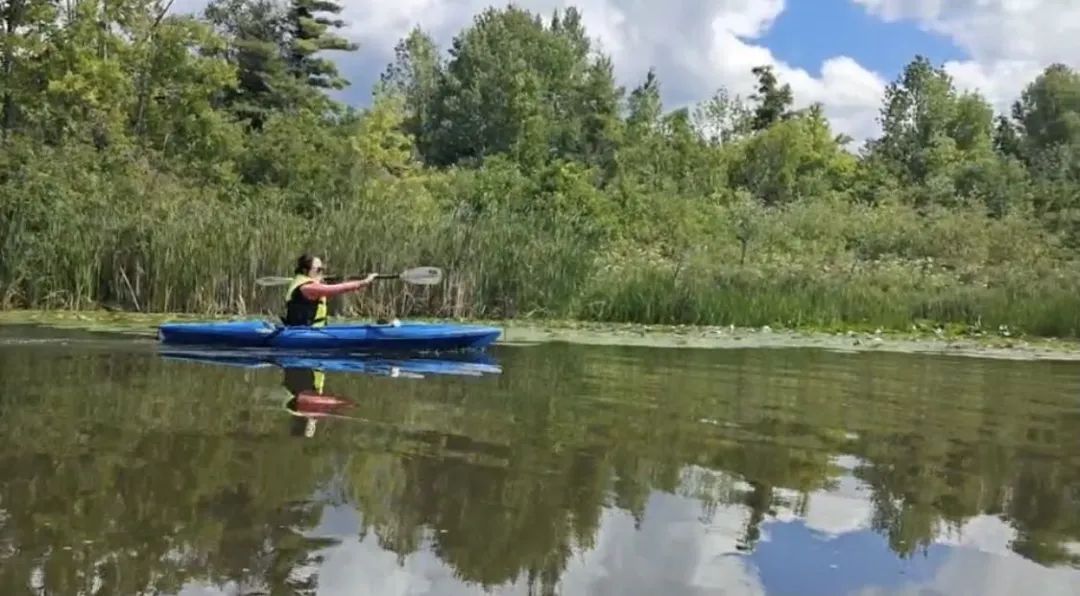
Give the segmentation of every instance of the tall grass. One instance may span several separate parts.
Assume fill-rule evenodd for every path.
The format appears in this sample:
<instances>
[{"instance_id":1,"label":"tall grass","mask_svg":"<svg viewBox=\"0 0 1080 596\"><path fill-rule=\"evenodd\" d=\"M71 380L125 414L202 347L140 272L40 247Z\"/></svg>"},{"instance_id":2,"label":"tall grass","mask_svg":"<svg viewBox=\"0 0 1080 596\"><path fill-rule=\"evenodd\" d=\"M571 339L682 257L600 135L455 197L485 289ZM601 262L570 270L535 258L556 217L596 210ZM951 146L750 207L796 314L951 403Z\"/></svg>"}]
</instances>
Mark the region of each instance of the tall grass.
<instances>
[{"instance_id":1,"label":"tall grass","mask_svg":"<svg viewBox=\"0 0 1080 596\"><path fill-rule=\"evenodd\" d=\"M896 331L950 323L963 325L972 330L996 331L1002 326L1043 336L1080 336L1080 276L1057 280L1030 273L1004 272L1002 282L993 286L979 286L924 273L910 264L894 264L856 273L736 266L723 271L695 268L676 278L659 267L645 265L634 271L608 272L593 284L590 296L578 317L592 320L657 324L766 325L798 328L879 327Z\"/></svg>"},{"instance_id":2,"label":"tall grass","mask_svg":"<svg viewBox=\"0 0 1080 596\"><path fill-rule=\"evenodd\" d=\"M735 227L747 224L723 213L714 224L718 234L680 263L644 251L610 260L590 286L579 317L594 320L666 324L763 325L824 328L858 325L908 331L914 326L962 325L974 330L997 331L1001 326L1044 336L1080 336L1080 276L1064 250L1034 222L1018 216L995 220L977 209L960 209L923 214L899 204L868 207L827 200L813 200L755 214L750 226L753 231L744 263Z\"/></svg>"},{"instance_id":3,"label":"tall grass","mask_svg":"<svg viewBox=\"0 0 1080 596\"><path fill-rule=\"evenodd\" d=\"M256 196L222 197L163 174L96 176L72 179L59 167L45 168L41 176L0 184L0 247L0 307L75 308L110 307L154 312L237 313L280 313L284 288L259 288L253 281L263 275L290 275L296 256L305 251L319 254L336 273L394 272L420 264L442 267L448 272L442 286L416 287L395 283L379 284L370 291L337 302L340 313L385 316L503 317L525 314L569 315L577 281L588 276L590 247L578 235L558 229L539 234L536 219L520 213L500 212L462 217L420 183L406 182L374 185L313 221L292 213L272 188L260 189Z\"/></svg>"},{"instance_id":4,"label":"tall grass","mask_svg":"<svg viewBox=\"0 0 1080 596\"><path fill-rule=\"evenodd\" d=\"M289 275L295 257L306 250L321 254L336 273L392 272L420 264L443 267L447 274L441 286L421 288L390 282L336 301L335 311L352 316L523 317L574 318L613 322L814 327L869 326L897 329L950 323L991 330L1003 325L1015 330L1050 336L1080 336L1080 275L1053 238L1031 220L1018 216L994 219L971 207L925 214L895 202L868 208L826 196L777 209L717 205L711 198L641 197L643 218L606 206L614 216L599 226L583 227L572 194L560 194L558 209L529 210L529 198L483 202L484 184L476 174L439 173L386 181L371 180L313 221L295 214L280 191L271 188L226 192L185 183L184 178L130 164L118 171L101 171L94 156L56 155L0 182L0 308L117 308L153 312L253 315L281 313L283 288L259 288L252 282L261 275ZM597 195L590 191L588 209L597 214Z\"/></svg>"}]
</instances>

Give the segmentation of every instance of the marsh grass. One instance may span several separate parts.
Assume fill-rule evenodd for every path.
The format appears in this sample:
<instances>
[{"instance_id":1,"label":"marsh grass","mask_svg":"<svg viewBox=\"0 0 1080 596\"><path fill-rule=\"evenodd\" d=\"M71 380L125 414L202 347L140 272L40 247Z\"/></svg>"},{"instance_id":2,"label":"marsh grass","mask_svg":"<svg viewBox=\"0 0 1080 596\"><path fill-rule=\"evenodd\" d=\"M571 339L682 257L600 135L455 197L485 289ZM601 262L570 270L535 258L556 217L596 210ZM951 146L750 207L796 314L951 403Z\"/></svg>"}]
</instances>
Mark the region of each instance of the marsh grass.
<instances>
[{"instance_id":1,"label":"marsh grass","mask_svg":"<svg viewBox=\"0 0 1080 596\"><path fill-rule=\"evenodd\" d=\"M827 197L770 209L717 205L712 198L645 197L634 213L614 208L618 201L588 193L586 218L569 194L542 210L517 208L512 201L488 199L482 183L450 174L367 184L313 221L291 212L288 199L273 189L232 193L212 192L163 173L137 169L108 173L78 162L78 155L37 166L36 174L10 178L0 185L0 308L80 309L107 308L148 313L177 312L216 315L279 315L283 288L258 288L253 281L261 275L288 275L297 253L316 251L336 273L395 272L418 264L443 267L447 275L435 288L389 283L335 301L334 311L350 317L539 318L644 323L829 328L859 326L904 330L922 324L993 330L1004 327L1039 336L1080 336L1080 276L1052 236L1023 216L992 219L977 209L965 207L922 213L899 203L863 206Z\"/></svg>"},{"instance_id":2,"label":"marsh grass","mask_svg":"<svg viewBox=\"0 0 1080 596\"><path fill-rule=\"evenodd\" d=\"M823 329L854 327L908 331L920 325L942 326L947 323L958 324L973 332L995 332L1003 327L1042 336L1073 337L1080 335L1080 286L1074 278L1063 284L1026 276L1006 280L1002 285L984 287L932 279L915 269L896 266L852 274L802 271L768 271L750 266L719 271L691 271L674 280L669 272L646 266L634 272L612 273L596 283L584 310L577 315L588 320L629 323L758 326Z\"/></svg>"}]
</instances>

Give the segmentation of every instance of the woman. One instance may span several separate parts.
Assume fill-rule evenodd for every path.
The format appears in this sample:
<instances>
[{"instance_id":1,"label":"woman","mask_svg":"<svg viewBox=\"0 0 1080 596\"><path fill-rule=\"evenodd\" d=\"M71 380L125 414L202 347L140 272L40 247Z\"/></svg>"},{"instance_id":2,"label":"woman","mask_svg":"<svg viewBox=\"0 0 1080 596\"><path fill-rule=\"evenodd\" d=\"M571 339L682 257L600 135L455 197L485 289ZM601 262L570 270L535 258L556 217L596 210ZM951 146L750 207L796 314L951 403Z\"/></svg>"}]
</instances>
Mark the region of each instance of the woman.
<instances>
[{"instance_id":1,"label":"woman","mask_svg":"<svg viewBox=\"0 0 1080 596\"><path fill-rule=\"evenodd\" d=\"M282 322L287 326L325 326L327 319L327 298L349 292L359 290L367 286L376 279L376 273L369 274L365 279L333 284L323 284L323 266L321 260L315 256L304 254L298 258L295 270L295 276L286 293L286 312Z\"/></svg>"}]
</instances>

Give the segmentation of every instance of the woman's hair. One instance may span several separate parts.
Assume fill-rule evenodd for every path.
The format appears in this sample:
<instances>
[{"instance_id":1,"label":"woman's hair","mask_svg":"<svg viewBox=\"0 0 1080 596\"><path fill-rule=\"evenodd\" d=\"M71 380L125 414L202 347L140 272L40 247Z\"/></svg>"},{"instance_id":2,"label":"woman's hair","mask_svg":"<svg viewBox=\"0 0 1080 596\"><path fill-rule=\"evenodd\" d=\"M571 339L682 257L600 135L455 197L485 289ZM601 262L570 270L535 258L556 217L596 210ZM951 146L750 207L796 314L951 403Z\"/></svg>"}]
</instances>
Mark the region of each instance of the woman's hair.
<instances>
[{"instance_id":1,"label":"woman's hair","mask_svg":"<svg viewBox=\"0 0 1080 596\"><path fill-rule=\"evenodd\" d=\"M298 258L296 263L295 274L306 274L311 269L315 256L307 253L305 253Z\"/></svg>"}]
</instances>

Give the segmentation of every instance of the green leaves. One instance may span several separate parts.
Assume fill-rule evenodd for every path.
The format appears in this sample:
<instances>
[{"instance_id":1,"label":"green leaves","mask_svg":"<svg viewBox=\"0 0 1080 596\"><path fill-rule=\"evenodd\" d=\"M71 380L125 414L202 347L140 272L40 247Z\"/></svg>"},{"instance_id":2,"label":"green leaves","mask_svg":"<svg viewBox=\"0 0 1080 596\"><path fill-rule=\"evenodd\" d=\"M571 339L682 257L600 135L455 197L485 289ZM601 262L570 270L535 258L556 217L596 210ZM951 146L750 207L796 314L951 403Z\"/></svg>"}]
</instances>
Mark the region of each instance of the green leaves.
<instances>
[{"instance_id":1,"label":"green leaves","mask_svg":"<svg viewBox=\"0 0 1080 596\"><path fill-rule=\"evenodd\" d=\"M1014 107L1013 115L1022 128L1029 154L1034 154L1044 149L1059 145L1080 145L1080 74L1061 64L1055 64L1050 66L1024 90Z\"/></svg>"},{"instance_id":2,"label":"green leaves","mask_svg":"<svg viewBox=\"0 0 1080 596\"><path fill-rule=\"evenodd\" d=\"M748 139L741 143L739 156L735 161L732 179L734 185L747 189L767 205L785 204L801 197L821 197L833 190L849 189L856 164L855 159L838 144L826 121L819 111L813 109L809 114L791 117Z\"/></svg>"},{"instance_id":3,"label":"green leaves","mask_svg":"<svg viewBox=\"0 0 1080 596\"><path fill-rule=\"evenodd\" d=\"M873 151L880 154L889 168L904 181L917 184L924 182L939 173L935 166L941 166L941 148L947 144L954 145L956 140L949 133L961 132L969 136L984 128L979 122L970 122L972 118L982 114L976 106L967 106L965 122L958 122L958 99L950 77L942 69L933 67L925 57L918 56L886 90L885 104L881 117L883 136L873 143ZM967 139L969 144L976 144L978 139ZM989 118L991 112L987 109L984 114Z\"/></svg>"},{"instance_id":4,"label":"green leaves","mask_svg":"<svg viewBox=\"0 0 1080 596\"><path fill-rule=\"evenodd\" d=\"M0 26L4 32L0 39L0 122L5 138L14 130L27 130L40 116L39 98L44 86L38 69L49 46L49 39L55 33L57 12L54 3L46 0L12 0L5 3L0 12Z\"/></svg>"},{"instance_id":5,"label":"green leaves","mask_svg":"<svg viewBox=\"0 0 1080 596\"><path fill-rule=\"evenodd\" d=\"M613 127L609 125L617 109L617 97L609 66L602 57L592 57L575 10L555 18L550 27L527 11L511 6L503 10L487 9L453 41L448 62L439 79L438 89L430 101L434 124L430 131L430 142L423 143L427 162L437 165L477 162L488 156L509 153L531 167L539 167L553 155L602 162L611 158L605 140ZM411 51L419 59L417 73L430 73L435 69L432 61L415 42Z\"/></svg>"},{"instance_id":6,"label":"green leaves","mask_svg":"<svg viewBox=\"0 0 1080 596\"><path fill-rule=\"evenodd\" d=\"M414 141L403 129L406 117L405 102L403 96L387 93L383 93L376 96L374 104L360 119L357 132L352 138L352 144L365 177L383 177L394 178L403 177L413 172L418 165L414 160Z\"/></svg>"},{"instance_id":7,"label":"green leaves","mask_svg":"<svg viewBox=\"0 0 1080 596\"><path fill-rule=\"evenodd\" d=\"M788 116L793 99L792 89L789 84L780 85L771 66L757 66L752 69L752 73L758 80L758 92L753 98L759 103L753 114L752 126L753 130L759 131L765 130Z\"/></svg>"},{"instance_id":8,"label":"green leaves","mask_svg":"<svg viewBox=\"0 0 1080 596\"><path fill-rule=\"evenodd\" d=\"M1023 142L1014 126L1005 118L995 118L992 107L977 93L957 93L950 76L941 68L935 67L924 57L918 56L905 69L901 76L888 87L881 119L883 136L869 144L870 159L864 165L884 169L886 177L893 177L904 191L908 201L920 207L933 204L953 205L972 199L982 201L991 213L998 215L1022 208L1025 200L1025 176L1017 171L1012 159L1023 152Z\"/></svg>"},{"instance_id":9,"label":"green leaves","mask_svg":"<svg viewBox=\"0 0 1080 596\"><path fill-rule=\"evenodd\" d=\"M418 28L414 29L395 46L395 59L380 76L379 90L398 95L402 98L405 113L402 125L404 131L412 137L423 152L427 153L436 122L434 118L435 104L444 67L438 48L431 37Z\"/></svg>"},{"instance_id":10,"label":"green leaves","mask_svg":"<svg viewBox=\"0 0 1080 596\"><path fill-rule=\"evenodd\" d=\"M343 89L349 82L340 76L335 63L326 58L316 56L317 53L328 50L345 51L355 51L359 46L343 37L331 33L330 29L341 29L345 24L342 20L326 17L323 13L338 14L343 10L339 3L327 0L292 0L290 9L285 20L291 39L285 40L287 51L287 59L293 76L313 87L325 89Z\"/></svg>"}]
</instances>

